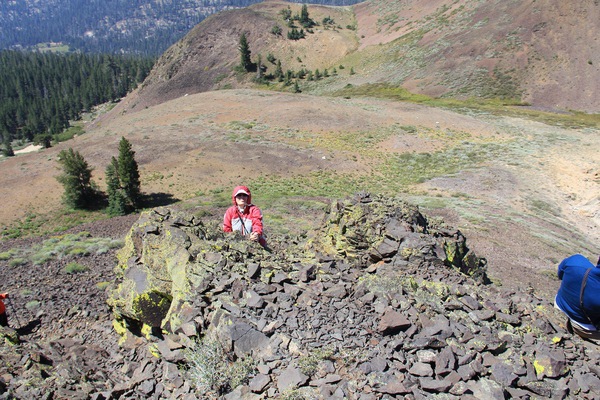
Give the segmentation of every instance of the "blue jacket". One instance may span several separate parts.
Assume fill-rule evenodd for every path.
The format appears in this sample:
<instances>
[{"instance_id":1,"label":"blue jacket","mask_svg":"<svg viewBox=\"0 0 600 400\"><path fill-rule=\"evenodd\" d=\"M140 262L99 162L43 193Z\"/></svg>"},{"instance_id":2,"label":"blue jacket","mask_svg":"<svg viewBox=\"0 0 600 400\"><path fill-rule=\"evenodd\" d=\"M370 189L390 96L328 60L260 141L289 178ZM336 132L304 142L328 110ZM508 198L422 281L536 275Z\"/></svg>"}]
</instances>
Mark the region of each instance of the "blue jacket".
<instances>
[{"instance_id":1,"label":"blue jacket","mask_svg":"<svg viewBox=\"0 0 600 400\"><path fill-rule=\"evenodd\" d=\"M591 324L600 328L600 264L595 266L586 258L583 255L577 254L564 259L558 266L558 276L562 281L556 297L556 303L560 309L566 313L568 317L576 322L587 324ZM580 305L580 298L582 283L585 273L590 268L592 268L589 273L587 278L583 297L584 313Z\"/></svg>"}]
</instances>

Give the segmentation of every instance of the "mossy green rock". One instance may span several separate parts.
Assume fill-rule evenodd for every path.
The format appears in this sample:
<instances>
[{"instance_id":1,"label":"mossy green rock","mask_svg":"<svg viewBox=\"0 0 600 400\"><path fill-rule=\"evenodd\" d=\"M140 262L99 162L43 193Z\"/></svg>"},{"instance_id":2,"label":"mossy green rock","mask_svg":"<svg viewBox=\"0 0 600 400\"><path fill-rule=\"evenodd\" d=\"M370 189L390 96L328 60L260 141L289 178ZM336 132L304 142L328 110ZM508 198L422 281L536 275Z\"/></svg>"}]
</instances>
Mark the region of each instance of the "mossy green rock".
<instances>
[{"instance_id":1,"label":"mossy green rock","mask_svg":"<svg viewBox=\"0 0 600 400\"><path fill-rule=\"evenodd\" d=\"M423 215L415 205L410 204L398 197L373 196L362 192L353 197L332 203L328 214L328 218L321 229L315 233L311 239L310 244L313 250L365 263L391 259L398 254L407 262L419 263L436 258L443 260L444 264L459 269L461 272L487 283L486 260L478 257L466 246L466 238L458 231L453 231L445 227L436 226Z\"/></svg>"},{"instance_id":2,"label":"mossy green rock","mask_svg":"<svg viewBox=\"0 0 600 400\"><path fill-rule=\"evenodd\" d=\"M6 345L13 346L11 345L16 345L20 343L20 339L18 333L13 329L6 327L4 327L0 326L0 338L4 340L1 341Z\"/></svg>"},{"instance_id":3,"label":"mossy green rock","mask_svg":"<svg viewBox=\"0 0 600 400\"><path fill-rule=\"evenodd\" d=\"M143 213L132 227L126 238L124 247L118 252L118 263L116 270L120 283L112 292L108 301L115 313L117 319L125 320L131 329L135 324L174 331L182 322L178 313L188 305L205 282L225 267L242 272L244 265L240 256L265 251L258 245L232 237L226 237L217 225L206 225L191 215L166 208L160 208Z\"/></svg>"}]
</instances>

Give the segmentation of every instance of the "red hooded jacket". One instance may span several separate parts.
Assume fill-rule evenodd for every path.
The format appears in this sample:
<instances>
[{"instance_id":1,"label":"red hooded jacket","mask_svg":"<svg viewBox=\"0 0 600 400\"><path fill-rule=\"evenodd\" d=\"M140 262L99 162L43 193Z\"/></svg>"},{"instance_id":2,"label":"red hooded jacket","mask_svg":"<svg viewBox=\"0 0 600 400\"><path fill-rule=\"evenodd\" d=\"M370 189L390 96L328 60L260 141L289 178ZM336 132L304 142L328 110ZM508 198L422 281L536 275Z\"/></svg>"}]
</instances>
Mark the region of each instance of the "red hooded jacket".
<instances>
[{"instance_id":1,"label":"red hooded jacket","mask_svg":"<svg viewBox=\"0 0 600 400\"><path fill-rule=\"evenodd\" d=\"M223 228L223 232L228 232L239 231L245 236L253 232L259 233L259 243L264 246L266 242L263 236L263 230L262 213L260 209L251 203L252 199L250 190L245 186L236 186L232 193L232 198L233 206L229 207L224 215ZM247 206L242 210L238 208L235 197L239 193L246 193L248 196Z\"/></svg>"}]
</instances>

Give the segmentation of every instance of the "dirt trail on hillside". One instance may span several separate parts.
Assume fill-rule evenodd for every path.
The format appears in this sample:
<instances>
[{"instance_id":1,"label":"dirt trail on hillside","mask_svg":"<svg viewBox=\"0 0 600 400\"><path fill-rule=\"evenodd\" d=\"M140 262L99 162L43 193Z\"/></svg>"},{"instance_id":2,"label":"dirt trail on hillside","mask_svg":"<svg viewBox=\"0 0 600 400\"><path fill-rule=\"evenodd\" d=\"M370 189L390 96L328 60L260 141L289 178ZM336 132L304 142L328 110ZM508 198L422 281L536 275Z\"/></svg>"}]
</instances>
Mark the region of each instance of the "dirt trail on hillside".
<instances>
[{"instance_id":1,"label":"dirt trail on hillside","mask_svg":"<svg viewBox=\"0 0 600 400\"><path fill-rule=\"evenodd\" d=\"M391 132L374 148L377 153L414 153L442 151L458 146L473 149L457 156L466 158L461 172L427 181L411 189L406 195L428 213L443 216L447 222L463 231L478 254L488 258L491 278L504 284L528 284L550 291L555 290L558 281L551 277L557 261L575 251L591 256L598 251L600 187L597 164L593 162L599 139L596 131L567 129L515 118L463 114L412 104L370 99L342 99L246 90L232 90L190 95L143 111L106 118L91 131L73 140L39 152L20 155L0 162L0 184L5 189L0 194L0 222L6 226L31 212L40 215L59 209L62 189L54 177L59 173L55 159L60 150L70 147L80 151L94 169L94 180L103 188L103 173L111 157L117 154L121 135L132 143L140 168L143 190L148 193L163 193L180 200L193 200L198 194L213 190L228 190L231 185L257 177L279 176L284 177L303 176L316 171L332 171L340 173L371 173L376 167L372 160L345 149L343 142L331 142L339 136L350 133L374 137L382 132ZM477 164L469 161L470 153L483 153L484 157Z\"/></svg>"}]
</instances>

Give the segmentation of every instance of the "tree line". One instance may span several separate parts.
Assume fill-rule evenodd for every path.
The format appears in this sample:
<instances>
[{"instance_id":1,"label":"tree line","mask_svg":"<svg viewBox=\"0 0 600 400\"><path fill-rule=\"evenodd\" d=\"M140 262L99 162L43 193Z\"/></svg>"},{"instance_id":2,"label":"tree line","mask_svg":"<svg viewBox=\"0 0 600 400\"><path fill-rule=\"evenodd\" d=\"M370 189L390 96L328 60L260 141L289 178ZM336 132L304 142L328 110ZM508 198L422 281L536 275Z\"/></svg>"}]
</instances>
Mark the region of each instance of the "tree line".
<instances>
[{"instance_id":1,"label":"tree line","mask_svg":"<svg viewBox=\"0 0 600 400\"><path fill-rule=\"evenodd\" d=\"M58 134L70 126L70 121L80 119L81 114L95 106L110 101L116 101L125 95L145 79L152 67L154 60L150 58L111 55L71 53L67 54L9 51L0 51L0 138L6 148L12 140L35 141L49 146L52 139L56 140Z\"/></svg>"},{"instance_id":2,"label":"tree line","mask_svg":"<svg viewBox=\"0 0 600 400\"><path fill-rule=\"evenodd\" d=\"M63 201L67 207L75 209L90 209L105 206L108 214L112 216L124 215L139 208L142 202L142 195L138 165L135 159L135 152L128 140L123 137L119 143L118 157L113 156L105 171L107 187L107 194L103 193L92 180L93 169L79 152L71 148L61 151L58 155L58 159L62 172L56 179L64 186Z\"/></svg>"},{"instance_id":3,"label":"tree line","mask_svg":"<svg viewBox=\"0 0 600 400\"><path fill-rule=\"evenodd\" d=\"M41 2L30 0L0 1L0 48L8 49L13 48L28 49L44 43L61 43L68 46L70 50L90 53L131 54L158 56L209 15L228 6L229 1L186 0L175 2L140 0L122 0L100 1L78 0L58 0ZM257 0L233 1L245 5Z\"/></svg>"}]
</instances>

